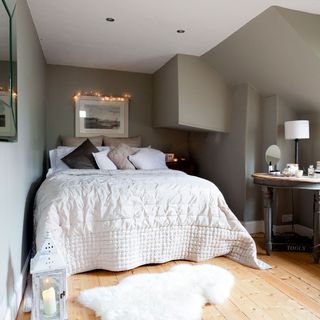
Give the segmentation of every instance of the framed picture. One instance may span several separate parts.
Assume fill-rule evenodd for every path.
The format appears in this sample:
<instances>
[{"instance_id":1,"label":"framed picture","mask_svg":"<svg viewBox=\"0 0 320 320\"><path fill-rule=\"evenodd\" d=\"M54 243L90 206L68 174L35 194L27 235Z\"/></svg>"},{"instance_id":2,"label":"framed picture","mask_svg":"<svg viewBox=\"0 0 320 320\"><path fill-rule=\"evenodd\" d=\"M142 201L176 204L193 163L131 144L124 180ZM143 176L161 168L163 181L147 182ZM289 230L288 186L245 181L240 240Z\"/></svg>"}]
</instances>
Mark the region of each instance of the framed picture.
<instances>
[{"instance_id":1,"label":"framed picture","mask_svg":"<svg viewBox=\"0 0 320 320\"><path fill-rule=\"evenodd\" d=\"M119 99L111 100L106 100L100 97L90 96L78 96L75 105L75 136L80 137L84 137L98 135L105 135L111 137L128 137L128 100Z\"/></svg>"},{"instance_id":2,"label":"framed picture","mask_svg":"<svg viewBox=\"0 0 320 320\"><path fill-rule=\"evenodd\" d=\"M13 110L10 106L10 92L0 91L0 140L4 137L14 137L16 133L15 125L14 120L13 114ZM15 99L14 97L13 104L15 104Z\"/></svg>"}]
</instances>

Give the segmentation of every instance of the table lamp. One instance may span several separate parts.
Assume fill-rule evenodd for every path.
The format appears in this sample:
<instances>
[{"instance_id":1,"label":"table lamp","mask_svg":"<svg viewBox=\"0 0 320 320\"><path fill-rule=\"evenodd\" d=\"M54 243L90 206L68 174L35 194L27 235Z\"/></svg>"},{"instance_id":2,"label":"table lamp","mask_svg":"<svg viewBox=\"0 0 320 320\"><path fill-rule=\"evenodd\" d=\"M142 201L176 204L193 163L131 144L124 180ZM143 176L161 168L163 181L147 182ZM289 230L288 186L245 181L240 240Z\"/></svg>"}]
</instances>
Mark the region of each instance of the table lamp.
<instances>
[{"instance_id":1,"label":"table lamp","mask_svg":"<svg viewBox=\"0 0 320 320\"><path fill-rule=\"evenodd\" d=\"M293 121L287 121L284 123L285 133L285 139L290 140L295 140L295 163L297 164L299 163L298 156L298 143L299 139L309 139L309 121L307 120L297 120Z\"/></svg>"}]
</instances>

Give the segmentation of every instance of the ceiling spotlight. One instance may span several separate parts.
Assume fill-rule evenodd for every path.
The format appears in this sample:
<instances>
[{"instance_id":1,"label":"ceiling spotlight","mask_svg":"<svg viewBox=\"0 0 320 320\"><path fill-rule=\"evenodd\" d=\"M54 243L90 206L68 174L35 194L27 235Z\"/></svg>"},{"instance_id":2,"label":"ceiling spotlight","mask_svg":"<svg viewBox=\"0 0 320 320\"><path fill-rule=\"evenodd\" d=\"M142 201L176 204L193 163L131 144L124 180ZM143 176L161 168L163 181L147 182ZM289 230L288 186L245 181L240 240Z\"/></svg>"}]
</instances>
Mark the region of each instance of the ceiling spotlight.
<instances>
[{"instance_id":1,"label":"ceiling spotlight","mask_svg":"<svg viewBox=\"0 0 320 320\"><path fill-rule=\"evenodd\" d=\"M177 33L185 33L185 30L181 29L179 29L178 28Z\"/></svg>"},{"instance_id":2,"label":"ceiling spotlight","mask_svg":"<svg viewBox=\"0 0 320 320\"><path fill-rule=\"evenodd\" d=\"M114 22L115 20L115 19L111 17L107 17L106 20L106 21L110 22Z\"/></svg>"}]
</instances>

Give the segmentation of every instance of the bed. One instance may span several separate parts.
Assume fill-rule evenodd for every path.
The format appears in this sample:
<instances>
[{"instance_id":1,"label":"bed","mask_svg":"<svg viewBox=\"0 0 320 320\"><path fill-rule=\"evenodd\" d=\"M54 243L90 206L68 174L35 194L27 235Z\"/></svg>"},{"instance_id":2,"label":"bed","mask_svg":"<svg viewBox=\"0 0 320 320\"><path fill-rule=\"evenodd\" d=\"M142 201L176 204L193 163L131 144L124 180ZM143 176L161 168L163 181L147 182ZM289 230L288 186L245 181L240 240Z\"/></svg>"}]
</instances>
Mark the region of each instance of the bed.
<instances>
[{"instance_id":1,"label":"bed","mask_svg":"<svg viewBox=\"0 0 320 320\"><path fill-rule=\"evenodd\" d=\"M255 268L266 269L268 265L257 259L255 242L228 207L222 194L214 184L204 179L186 174L182 172L168 169L154 170L92 170L75 169L57 172L48 177L43 183L37 193L35 211L36 245L40 247L45 235L49 232L66 260L68 275L95 269L117 271L128 270L144 264L159 263L179 259L195 261L203 261L218 256L226 256L245 265Z\"/></svg>"}]
</instances>

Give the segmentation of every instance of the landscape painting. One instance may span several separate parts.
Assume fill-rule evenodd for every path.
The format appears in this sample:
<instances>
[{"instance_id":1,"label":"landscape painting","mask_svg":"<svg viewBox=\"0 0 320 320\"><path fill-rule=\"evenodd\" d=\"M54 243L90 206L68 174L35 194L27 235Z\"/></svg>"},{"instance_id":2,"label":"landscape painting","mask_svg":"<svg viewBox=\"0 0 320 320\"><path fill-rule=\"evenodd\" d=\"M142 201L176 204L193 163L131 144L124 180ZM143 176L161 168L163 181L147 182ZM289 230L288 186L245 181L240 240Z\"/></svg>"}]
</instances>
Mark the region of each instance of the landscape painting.
<instances>
[{"instance_id":1,"label":"landscape painting","mask_svg":"<svg viewBox=\"0 0 320 320\"><path fill-rule=\"evenodd\" d=\"M86 116L84 119L84 127L87 129L119 129L120 127L121 114L119 106L109 105L111 106L106 106L92 105L88 104L86 107Z\"/></svg>"},{"instance_id":2,"label":"landscape painting","mask_svg":"<svg viewBox=\"0 0 320 320\"><path fill-rule=\"evenodd\" d=\"M76 136L83 136L104 135L112 137L125 137L128 133L128 101L106 101L98 97L90 97L80 96L76 102Z\"/></svg>"}]
</instances>

